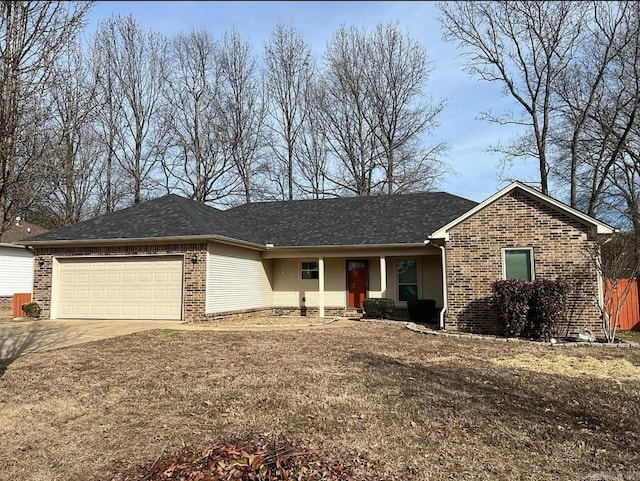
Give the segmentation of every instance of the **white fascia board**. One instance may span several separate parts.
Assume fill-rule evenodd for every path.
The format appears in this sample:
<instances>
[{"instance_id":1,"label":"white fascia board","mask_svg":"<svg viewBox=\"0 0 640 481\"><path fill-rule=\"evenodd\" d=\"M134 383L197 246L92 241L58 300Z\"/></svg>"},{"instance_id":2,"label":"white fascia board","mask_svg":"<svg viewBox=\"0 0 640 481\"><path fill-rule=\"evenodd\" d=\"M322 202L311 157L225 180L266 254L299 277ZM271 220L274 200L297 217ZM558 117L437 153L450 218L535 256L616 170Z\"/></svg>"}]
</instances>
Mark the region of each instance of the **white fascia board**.
<instances>
[{"instance_id":1,"label":"white fascia board","mask_svg":"<svg viewBox=\"0 0 640 481\"><path fill-rule=\"evenodd\" d=\"M595 234L611 234L615 232L614 228L563 203L541 193L525 184L516 181L497 192L476 206L433 233L428 238L449 240L449 230L459 224L497 200L517 189L521 190L536 198L542 202L552 206L570 216L575 218L584 223L591 226Z\"/></svg>"}]
</instances>

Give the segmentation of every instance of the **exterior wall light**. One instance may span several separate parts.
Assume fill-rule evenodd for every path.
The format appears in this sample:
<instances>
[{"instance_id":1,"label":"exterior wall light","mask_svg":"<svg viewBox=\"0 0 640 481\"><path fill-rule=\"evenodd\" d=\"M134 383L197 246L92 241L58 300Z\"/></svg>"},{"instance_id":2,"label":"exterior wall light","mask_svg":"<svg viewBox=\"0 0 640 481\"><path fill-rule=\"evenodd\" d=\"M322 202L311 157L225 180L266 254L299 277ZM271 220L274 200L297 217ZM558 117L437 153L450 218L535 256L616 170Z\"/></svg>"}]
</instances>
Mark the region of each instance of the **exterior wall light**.
<instances>
[{"instance_id":1,"label":"exterior wall light","mask_svg":"<svg viewBox=\"0 0 640 481\"><path fill-rule=\"evenodd\" d=\"M191 258L191 260L192 264L196 264L198 262L198 258L196 253L194 253Z\"/></svg>"},{"instance_id":2,"label":"exterior wall light","mask_svg":"<svg viewBox=\"0 0 640 481\"><path fill-rule=\"evenodd\" d=\"M38 257L37 261L39 266L39 267L43 267L45 263L45 261L43 257Z\"/></svg>"}]
</instances>

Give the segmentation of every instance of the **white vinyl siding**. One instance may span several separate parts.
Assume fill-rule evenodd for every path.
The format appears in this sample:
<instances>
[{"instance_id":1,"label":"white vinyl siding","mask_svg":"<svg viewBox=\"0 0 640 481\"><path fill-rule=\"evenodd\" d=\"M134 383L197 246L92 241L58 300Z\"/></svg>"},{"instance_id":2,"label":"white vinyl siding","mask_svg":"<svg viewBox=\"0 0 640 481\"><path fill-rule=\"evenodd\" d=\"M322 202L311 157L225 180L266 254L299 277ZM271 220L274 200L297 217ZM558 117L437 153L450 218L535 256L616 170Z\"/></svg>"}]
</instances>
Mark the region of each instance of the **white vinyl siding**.
<instances>
[{"instance_id":1,"label":"white vinyl siding","mask_svg":"<svg viewBox=\"0 0 640 481\"><path fill-rule=\"evenodd\" d=\"M210 314L260 308L268 308L272 306L271 269L271 260L262 260L259 251L217 243L210 243L208 247L206 291L206 312Z\"/></svg>"},{"instance_id":2,"label":"white vinyl siding","mask_svg":"<svg viewBox=\"0 0 640 481\"><path fill-rule=\"evenodd\" d=\"M21 248L5 247L0 247L0 296L11 296L15 293L31 293L33 284L33 272L34 268L33 255L29 250Z\"/></svg>"},{"instance_id":3,"label":"white vinyl siding","mask_svg":"<svg viewBox=\"0 0 640 481\"><path fill-rule=\"evenodd\" d=\"M53 317L63 319L115 319L138 320L181 320L182 314L183 256L134 256L130 257L117 257L57 258L54 264L52 305Z\"/></svg>"}]
</instances>

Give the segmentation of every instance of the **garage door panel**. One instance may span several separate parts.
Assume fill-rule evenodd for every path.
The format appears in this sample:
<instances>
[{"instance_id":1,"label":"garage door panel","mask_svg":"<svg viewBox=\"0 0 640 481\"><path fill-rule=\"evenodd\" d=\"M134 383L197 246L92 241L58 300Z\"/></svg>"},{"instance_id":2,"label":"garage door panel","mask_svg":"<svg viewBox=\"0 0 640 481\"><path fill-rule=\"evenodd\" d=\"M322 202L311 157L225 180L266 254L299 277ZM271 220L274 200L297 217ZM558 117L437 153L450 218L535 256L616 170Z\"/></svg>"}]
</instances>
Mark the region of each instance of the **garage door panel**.
<instances>
[{"instance_id":1,"label":"garage door panel","mask_svg":"<svg viewBox=\"0 0 640 481\"><path fill-rule=\"evenodd\" d=\"M57 310L59 318L132 319L181 319L182 309L183 258L176 256L170 257L141 257L69 259L58 259L58 289Z\"/></svg>"}]
</instances>

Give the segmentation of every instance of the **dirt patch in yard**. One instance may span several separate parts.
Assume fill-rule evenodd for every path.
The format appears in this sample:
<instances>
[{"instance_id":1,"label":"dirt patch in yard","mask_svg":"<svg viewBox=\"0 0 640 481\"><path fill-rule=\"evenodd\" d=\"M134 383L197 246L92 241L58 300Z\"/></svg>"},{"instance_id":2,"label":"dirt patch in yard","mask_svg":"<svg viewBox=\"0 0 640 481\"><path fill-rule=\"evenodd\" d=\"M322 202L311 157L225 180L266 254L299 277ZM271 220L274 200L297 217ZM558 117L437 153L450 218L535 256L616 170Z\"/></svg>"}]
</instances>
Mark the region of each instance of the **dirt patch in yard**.
<instances>
[{"instance_id":1,"label":"dirt patch in yard","mask_svg":"<svg viewBox=\"0 0 640 481\"><path fill-rule=\"evenodd\" d=\"M612 370L608 378L574 376L543 372L498 363L491 360L553 358L569 355L545 345L425 336L392 324L361 323L354 327L331 330L232 332L156 330L23 357L10 364L0 382L0 479L39 480L112 480L116 473L138 466L150 466L159 458L187 446L197 448L231 439L286 437L296 446L354 466L353 480L535 480L636 479L640 474L640 384ZM570 355L588 364L589 359L640 366L640 349L601 349L577 346Z\"/></svg>"}]
</instances>

